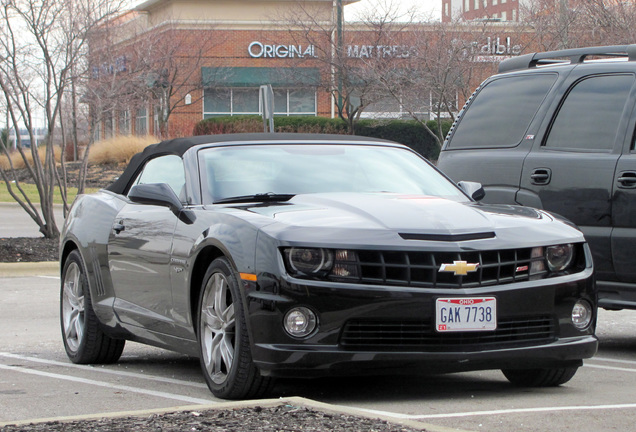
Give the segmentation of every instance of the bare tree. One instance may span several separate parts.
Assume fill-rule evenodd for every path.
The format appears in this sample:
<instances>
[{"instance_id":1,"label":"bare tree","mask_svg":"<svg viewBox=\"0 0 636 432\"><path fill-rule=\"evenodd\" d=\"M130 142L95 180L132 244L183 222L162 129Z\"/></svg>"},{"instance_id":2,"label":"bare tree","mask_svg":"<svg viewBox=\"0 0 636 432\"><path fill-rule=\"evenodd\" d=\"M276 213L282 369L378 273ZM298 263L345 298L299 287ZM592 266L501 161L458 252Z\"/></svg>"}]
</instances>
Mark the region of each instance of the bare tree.
<instances>
[{"instance_id":1,"label":"bare tree","mask_svg":"<svg viewBox=\"0 0 636 432\"><path fill-rule=\"evenodd\" d=\"M364 111L371 105L382 102L390 96L377 80L378 71L389 69L389 65L394 64L409 55L409 49L403 44L393 43L406 28L413 22L414 14L410 12L401 13L389 0L376 9L373 19L365 19L355 23L345 23L339 20L338 11L334 10L333 16L327 18L299 2L293 12L277 18L287 26L290 38L296 43L314 47L313 56L297 60L301 63L319 64L322 80L320 86L328 90L334 101L338 117L347 122L350 133L355 134L355 125Z\"/></svg>"},{"instance_id":2,"label":"bare tree","mask_svg":"<svg viewBox=\"0 0 636 432\"><path fill-rule=\"evenodd\" d=\"M224 42L223 38L214 35L213 29L210 25L204 30L181 29L175 24L178 20L168 20L159 28L150 29L143 16L135 16L131 18L112 21L96 30L91 34L92 48L90 60L92 73L88 89L88 100L94 114L93 120L98 121L114 117L117 112L130 107L141 106L151 100L156 109L158 128L155 132L161 139L170 136L169 120L172 113L186 104L186 98L190 95L188 103L192 103L191 94L202 94L201 67L206 56L215 46Z\"/></svg>"},{"instance_id":3,"label":"bare tree","mask_svg":"<svg viewBox=\"0 0 636 432\"><path fill-rule=\"evenodd\" d=\"M578 8L584 16L584 24L589 30L591 34L590 39L591 43L595 45L601 45L628 44L636 42L636 29L634 25L636 21L636 2L632 1L602 0L579 0Z\"/></svg>"},{"instance_id":4,"label":"bare tree","mask_svg":"<svg viewBox=\"0 0 636 432\"><path fill-rule=\"evenodd\" d=\"M633 24L636 17L636 2L630 1L604 0L536 0L526 4L521 10L522 22L533 30L533 43L541 51L547 51L588 46L626 44L636 42L636 30Z\"/></svg>"},{"instance_id":5,"label":"bare tree","mask_svg":"<svg viewBox=\"0 0 636 432\"><path fill-rule=\"evenodd\" d=\"M377 70L377 79L400 106L403 113L409 117L418 121L440 146L443 140L442 121L446 118L454 120L459 100L467 100L477 84L496 70L495 56L481 51L480 41L484 41L490 27L486 22L466 23L455 22L449 23L431 22L411 25L400 37L405 38L414 48L409 56L401 61L400 67L393 67L388 71ZM438 123L437 131L433 132L425 122L430 119L435 119Z\"/></svg>"},{"instance_id":6,"label":"bare tree","mask_svg":"<svg viewBox=\"0 0 636 432\"><path fill-rule=\"evenodd\" d=\"M42 234L48 238L56 238L59 234L53 211L53 194L56 187L60 190L66 211L68 207L65 185L57 170L54 149L63 98L73 74L72 67L85 52L87 31L119 12L120 3L110 0L1 0L0 5L0 56L4 59L0 63L0 88L12 127L15 131L16 148L37 188L39 199L39 206L28 198L15 172L13 163L8 171L0 168L0 173L11 195L38 225ZM46 137L39 145L45 149L44 161L40 159L36 145L36 129L40 126L46 130ZM21 143L19 129L25 129L31 139L30 159ZM4 153L12 160L7 148Z\"/></svg>"}]
</instances>

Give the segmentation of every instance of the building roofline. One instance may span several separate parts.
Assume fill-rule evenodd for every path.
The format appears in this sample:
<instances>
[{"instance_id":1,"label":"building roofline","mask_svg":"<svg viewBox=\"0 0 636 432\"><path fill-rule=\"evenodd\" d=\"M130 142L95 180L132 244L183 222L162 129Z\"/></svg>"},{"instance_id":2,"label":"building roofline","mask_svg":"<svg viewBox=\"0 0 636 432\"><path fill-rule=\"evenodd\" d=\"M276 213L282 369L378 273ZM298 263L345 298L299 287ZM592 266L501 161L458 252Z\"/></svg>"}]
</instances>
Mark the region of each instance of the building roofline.
<instances>
[{"instance_id":1,"label":"building roofline","mask_svg":"<svg viewBox=\"0 0 636 432\"><path fill-rule=\"evenodd\" d=\"M149 11L152 8L162 3L165 3L171 0L147 0L141 4L132 9L139 12ZM361 0L342 0L343 4L346 5L359 2ZM311 0L317 2L326 2L333 3L333 0ZM285 2L298 1L296 0L277 0L282 3Z\"/></svg>"}]
</instances>

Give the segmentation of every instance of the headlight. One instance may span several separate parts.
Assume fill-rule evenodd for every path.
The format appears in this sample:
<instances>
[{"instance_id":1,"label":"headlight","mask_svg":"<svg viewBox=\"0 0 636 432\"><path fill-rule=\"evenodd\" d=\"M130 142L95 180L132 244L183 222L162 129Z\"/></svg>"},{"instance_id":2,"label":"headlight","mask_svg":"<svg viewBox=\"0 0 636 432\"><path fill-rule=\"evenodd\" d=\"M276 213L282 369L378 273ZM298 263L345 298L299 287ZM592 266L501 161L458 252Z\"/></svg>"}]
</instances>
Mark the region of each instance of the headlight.
<instances>
[{"instance_id":1,"label":"headlight","mask_svg":"<svg viewBox=\"0 0 636 432\"><path fill-rule=\"evenodd\" d=\"M360 260L357 251L336 249L335 250L320 248L307 248L293 247L283 249L283 254L287 271L293 276L307 276L320 279L346 281L358 280L360 276Z\"/></svg>"},{"instance_id":2,"label":"headlight","mask_svg":"<svg viewBox=\"0 0 636 432\"><path fill-rule=\"evenodd\" d=\"M333 263L333 253L331 250L319 248L297 248L293 248L285 249L285 254L289 265L294 272L301 273L309 275L324 272L331 270Z\"/></svg>"},{"instance_id":3,"label":"headlight","mask_svg":"<svg viewBox=\"0 0 636 432\"><path fill-rule=\"evenodd\" d=\"M574 253L574 249L572 244L564 244L562 245L550 246L546 248L546 252L545 255L549 271L557 272L565 270L572 262Z\"/></svg>"}]
</instances>

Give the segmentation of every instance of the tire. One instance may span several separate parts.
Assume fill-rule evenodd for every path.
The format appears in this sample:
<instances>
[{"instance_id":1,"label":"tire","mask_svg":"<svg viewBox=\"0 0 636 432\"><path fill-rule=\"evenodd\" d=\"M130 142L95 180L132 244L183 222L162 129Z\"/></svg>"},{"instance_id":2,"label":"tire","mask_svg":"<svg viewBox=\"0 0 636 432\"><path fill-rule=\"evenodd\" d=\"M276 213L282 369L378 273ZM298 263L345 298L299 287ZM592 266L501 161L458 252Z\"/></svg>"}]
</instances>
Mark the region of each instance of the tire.
<instances>
[{"instance_id":1,"label":"tire","mask_svg":"<svg viewBox=\"0 0 636 432\"><path fill-rule=\"evenodd\" d=\"M262 377L252 360L244 310L239 287L239 280L229 261L225 258L217 258L210 265L204 277L199 300L198 315L198 334L201 368L207 384L213 394L217 397L227 399L241 399L261 397L267 392L272 382L271 378Z\"/></svg>"},{"instance_id":2,"label":"tire","mask_svg":"<svg viewBox=\"0 0 636 432\"><path fill-rule=\"evenodd\" d=\"M551 368L527 369L518 370L516 369L506 369L502 370L505 377L514 385L522 387L551 387L558 386L567 382L574 376L578 369L576 365L575 367Z\"/></svg>"},{"instance_id":3,"label":"tire","mask_svg":"<svg viewBox=\"0 0 636 432\"><path fill-rule=\"evenodd\" d=\"M102 330L92 307L91 297L83 261L78 251L74 250L69 255L63 267L60 295L60 317L62 336L66 352L71 362L79 364L103 364L116 362L121 356L126 340L114 339L106 335Z\"/></svg>"}]
</instances>

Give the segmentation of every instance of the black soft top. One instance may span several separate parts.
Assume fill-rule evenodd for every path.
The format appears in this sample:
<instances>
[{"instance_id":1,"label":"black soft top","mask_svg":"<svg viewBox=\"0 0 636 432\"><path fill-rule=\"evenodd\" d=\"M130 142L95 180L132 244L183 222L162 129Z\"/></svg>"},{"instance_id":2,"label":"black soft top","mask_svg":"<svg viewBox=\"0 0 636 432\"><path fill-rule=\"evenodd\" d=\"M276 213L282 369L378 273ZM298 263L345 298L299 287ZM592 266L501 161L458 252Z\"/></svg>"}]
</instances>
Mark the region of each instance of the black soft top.
<instances>
[{"instance_id":1,"label":"black soft top","mask_svg":"<svg viewBox=\"0 0 636 432\"><path fill-rule=\"evenodd\" d=\"M147 146L143 151L133 156L128 165L120 177L105 189L118 194L123 194L131 180L135 178L147 161L156 157L166 155L176 155L181 157L188 149L196 145L235 142L243 143L247 142L272 141L329 141L352 142L372 142L397 144L390 141L372 138L348 135L310 134L282 133L247 133L241 134L206 135L183 138L176 138Z\"/></svg>"}]
</instances>

